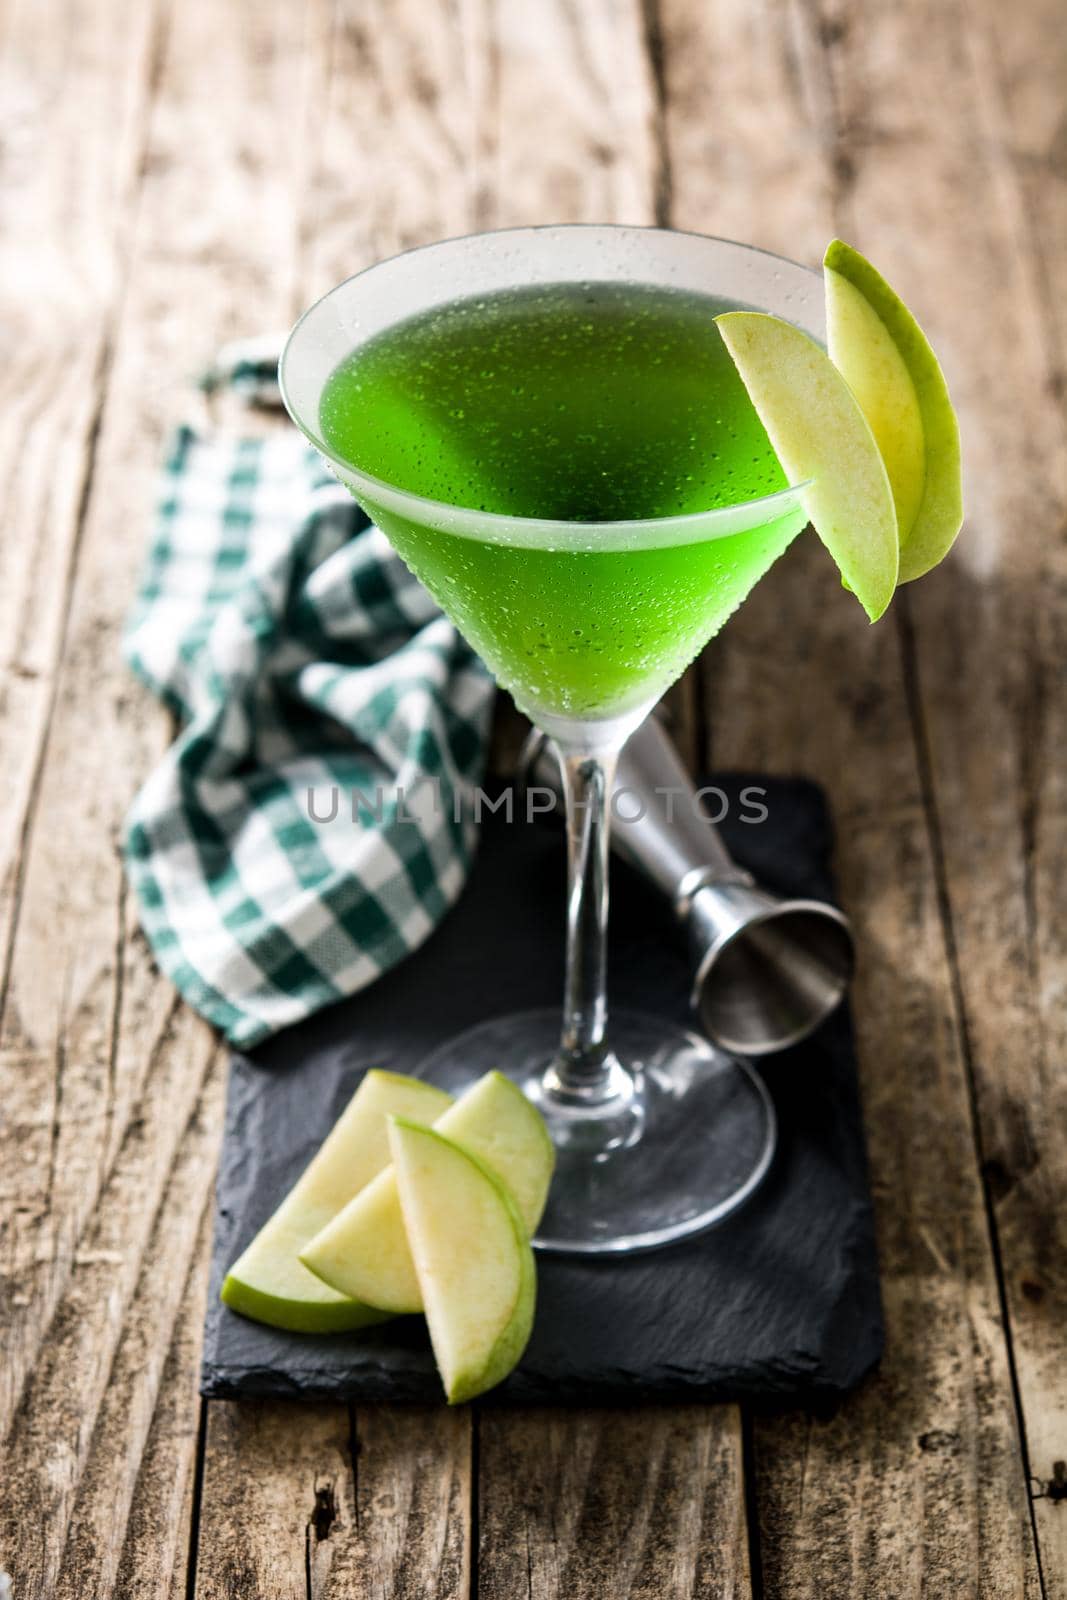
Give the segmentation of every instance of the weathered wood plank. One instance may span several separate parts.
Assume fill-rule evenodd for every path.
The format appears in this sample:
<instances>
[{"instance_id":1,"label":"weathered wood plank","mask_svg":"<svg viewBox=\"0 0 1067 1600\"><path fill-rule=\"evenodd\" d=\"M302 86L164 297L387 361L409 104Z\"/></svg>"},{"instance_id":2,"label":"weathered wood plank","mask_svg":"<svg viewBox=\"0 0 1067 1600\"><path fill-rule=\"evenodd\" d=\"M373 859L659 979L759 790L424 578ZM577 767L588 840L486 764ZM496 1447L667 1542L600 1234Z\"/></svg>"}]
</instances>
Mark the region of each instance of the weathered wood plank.
<instances>
[{"instance_id":1,"label":"weathered wood plank","mask_svg":"<svg viewBox=\"0 0 1067 1600\"><path fill-rule=\"evenodd\" d=\"M328 1562L328 1576L312 1584L313 1600L466 1600L471 1590L473 1485L470 1416L466 1411L378 1406L356 1408L353 1414L355 1446L355 1526L351 1539L340 1542Z\"/></svg>"},{"instance_id":2,"label":"weathered wood plank","mask_svg":"<svg viewBox=\"0 0 1067 1600\"><path fill-rule=\"evenodd\" d=\"M300 295L303 304L363 267L408 247L469 230L473 224L469 168L473 117L463 31L457 25L454 6L436 0L334 0L329 83L316 155L301 209L303 249Z\"/></svg>"},{"instance_id":3,"label":"weathered wood plank","mask_svg":"<svg viewBox=\"0 0 1067 1600\"><path fill-rule=\"evenodd\" d=\"M16 996L11 942L20 903L26 904L26 845L37 808L40 762L55 700L57 659L66 630L112 329L123 275L121 248L128 226L147 105L156 8L112 0L103 5L50 2L14 11L0 47L0 177L4 198L0 251L0 317L8 327L0 409L0 468L6 488L0 515L0 635L5 642L0 674L0 1053L0 1324L8 1354L0 1369L0 1438L8 1427L41 1324L54 1306L64 1269L54 1274L50 1262L58 1254L68 1266L75 1236L91 1209L98 1153L90 1124L84 1141L57 1160L56 1111L65 1075L64 1046L55 1018L77 1002L69 944L40 953L31 982ZM98 905L98 961L108 964L116 943L118 895L114 871ZM92 897L110 872L107 851L94 839L80 882ZM57 1238L47 1218L53 1190L71 1179L67 1225ZM49 1027L32 1027L30 992L51 984L55 997ZM106 1038L83 1040L96 1068L107 1055ZM76 1090L68 1084L74 1113L82 1110Z\"/></svg>"},{"instance_id":4,"label":"weathered wood plank","mask_svg":"<svg viewBox=\"0 0 1067 1600\"><path fill-rule=\"evenodd\" d=\"M467 1413L417 1408L367 1408L354 1415L344 1406L256 1402L210 1403L197 1562L197 1596L204 1600L241 1595L269 1595L275 1600L416 1600L464 1600L468 1593L471 1502L469 1423Z\"/></svg>"},{"instance_id":5,"label":"weathered wood plank","mask_svg":"<svg viewBox=\"0 0 1067 1600\"><path fill-rule=\"evenodd\" d=\"M78 1600L86 1594L105 1595L114 1592L125 1545L149 1592L161 1594L186 1552L176 1549L183 1493L195 1463L195 1359L203 1311L208 1212L206 1203L197 1224L195 1203L205 1201L206 1177L214 1167L214 1126L221 1108L221 1071L217 1071L208 1101L185 1141L150 1242L107 1385L71 1517L70 1529L53 1593L56 1600ZM166 1515L145 1530L143 1492L139 1509L141 1526L134 1531L130 1517L139 1492L166 1490L153 1509ZM161 1486L158 1461L143 1460L151 1449L167 1451L166 1475Z\"/></svg>"},{"instance_id":6,"label":"weathered wood plank","mask_svg":"<svg viewBox=\"0 0 1067 1600\"><path fill-rule=\"evenodd\" d=\"M475 226L482 228L523 224L604 221L642 224L654 220L659 175L655 85L647 50L644 17L639 0L593 0L579 7L562 0L546 0L534 7L511 0L494 0L482 9L469 8L468 42L474 66L472 182Z\"/></svg>"},{"instance_id":7,"label":"weathered wood plank","mask_svg":"<svg viewBox=\"0 0 1067 1600\"><path fill-rule=\"evenodd\" d=\"M115 1600L139 1600L150 1595L161 1600L185 1600L186 1593L201 1403L197 1393L212 1219L207 1208L163 1373L158 1399L138 1471L120 1550L114 1589Z\"/></svg>"},{"instance_id":8,"label":"weathered wood plank","mask_svg":"<svg viewBox=\"0 0 1067 1600\"><path fill-rule=\"evenodd\" d=\"M829 786L838 816L842 889L856 920L862 958L855 997L888 1326L888 1351L880 1374L829 1420L755 1420L763 1582L773 1595L926 1593L985 1596L1037 1594L1038 1583L995 1269L976 1160L970 1098L911 711L895 627L868 630L842 595L818 545L806 539L774 571L708 654L707 693L717 760L807 772ZM860 21L846 9L709 6L667 0L663 12L675 224L742 238L815 262L834 228L849 230L896 274L930 322L957 291L960 267L942 217L964 175L936 158L951 125L939 83L961 28L930 6L921 29L905 36L901 5ZM837 63L852 39L894 69L879 83L853 65L847 92ZM898 143L894 213L887 191L863 195L863 174ZM728 52L729 69L717 75L716 116L707 117L706 84ZM974 346L942 341L950 370Z\"/></svg>"},{"instance_id":9,"label":"weathered wood plank","mask_svg":"<svg viewBox=\"0 0 1067 1600\"><path fill-rule=\"evenodd\" d=\"M221 1071L215 1068L188 1126L175 1118L180 1078L198 1081L204 1068L189 1049L194 1029L217 1063L218 1058L203 1026L191 1018L169 1047L169 1073L156 1073L140 1125L130 1130L93 1220L75 1258L75 1269L18 1412L4 1453L0 1556L22 1600L43 1600L84 1592L83 1582L92 1579L94 1593L107 1595L113 1581L124 1525L173 1327L194 1250L215 1161L216 1130L221 1108ZM157 1123L172 1126L171 1150L162 1149L148 1129ZM68 1531L70 1548L65 1573L61 1573Z\"/></svg>"},{"instance_id":10,"label":"weathered wood plank","mask_svg":"<svg viewBox=\"0 0 1067 1600\"><path fill-rule=\"evenodd\" d=\"M239 1403L214 1402L209 1405L203 1493L200 1511L196 1594L204 1600L230 1600L234 1596L270 1596L272 1600L309 1600L311 1571L320 1572L325 1562L322 1546L333 1543L355 1527L355 1509L348 1409L343 1406L251 1401Z\"/></svg>"},{"instance_id":11,"label":"weathered wood plank","mask_svg":"<svg viewBox=\"0 0 1067 1600\"><path fill-rule=\"evenodd\" d=\"M958 13L968 46L952 82L937 166L986 197L978 227L961 193L939 221L946 254L954 263L953 291L939 311L939 336L960 352L960 400L968 446L970 533L950 581L914 592L916 700L924 724L989 1200L996 1221L1046 1594L1067 1597L1067 1518L1056 1496L1057 1463L1067 1459L1067 1224L1062 1199L1067 1183L1064 995L1067 967L1062 910L1067 883L1062 821L1067 797L1060 753L1066 733L1062 691L1067 625L1064 528L1067 517L1067 443L1062 405L1067 337L1067 188L1065 184L1063 84L1067 73L1067 37L1060 12L1036 0L1010 15L987 3ZM877 148L861 173L857 200L874 208L880 230L892 226L895 206L881 201L900 185L905 148ZM898 49L906 49L924 25L926 13L909 4L898 21ZM919 187L917 224L922 228L933 200L929 179ZM930 81L949 56L947 39L929 62ZM884 78L894 63L878 56L867 70Z\"/></svg>"},{"instance_id":12,"label":"weathered wood plank","mask_svg":"<svg viewBox=\"0 0 1067 1600\"><path fill-rule=\"evenodd\" d=\"M176 1008L172 992L154 973L125 902L116 846L131 794L167 741L166 721L133 686L120 660L118 637L144 542L160 439L186 391L189 371L225 336L286 321L293 307L297 246L294 205L303 180L301 140L278 141L276 107L285 103L299 128L317 95L308 11L283 4L219 8L203 0L167 8L167 36L155 62L159 91L148 130L135 226L125 244L129 266L118 329L109 346L110 385L101 417L49 745L34 799L35 826L26 852L1 1049L12 1086L0 1180L11 1229L3 1254L5 1360L0 1381L0 1428L5 1427L27 1373L35 1372L10 1449L16 1472L0 1475L0 1491L10 1539L29 1577L21 1593L45 1592L59 1562L100 1407L110 1416L107 1381L159 1202L173 1171L189 1173L180 1227L194 1227L209 1191L210 1162L189 1168L193 1146L178 1148L213 1046L202 1026ZM119 1452L125 1483L132 1480L143 1444L157 1367L128 1417ZM70 1298L96 1282L77 1262L104 1237L99 1306L80 1323ZM21 1553L23 1511L36 1500L50 1509L36 1528L40 1549ZM106 128L119 113L115 94L102 93L92 115ZM48 1350L74 1349L67 1373L39 1353L46 1333ZM112 19L108 51L130 30ZM71 185L78 181L78 148L70 141ZM95 132L87 123L83 148L93 157ZM121 1537L117 1508L111 1507L111 1535ZM204 1136L217 1141L217 1115Z\"/></svg>"},{"instance_id":13,"label":"weathered wood plank","mask_svg":"<svg viewBox=\"0 0 1067 1600\"><path fill-rule=\"evenodd\" d=\"M600 1600L604 1596L650 1600L724 1599L750 1595L738 1408L676 1406L593 1411L544 1410L521 1413L487 1410L480 1416L480 1505L493 1508L491 1517L482 1512L479 1558L479 1594L486 1600L506 1600L523 1593L536 1600L565 1595L570 1600Z\"/></svg>"},{"instance_id":14,"label":"weathered wood plank","mask_svg":"<svg viewBox=\"0 0 1067 1600\"><path fill-rule=\"evenodd\" d=\"M64 633L113 327L123 276L122 248L129 224L150 95L150 65L159 7L130 0L44 0L12 9L0 36L0 320L6 331L0 414L0 465L5 491L0 517L0 765L6 777L0 792L0 974L6 975L26 833L31 821L35 781L54 698L56 665Z\"/></svg>"}]
</instances>

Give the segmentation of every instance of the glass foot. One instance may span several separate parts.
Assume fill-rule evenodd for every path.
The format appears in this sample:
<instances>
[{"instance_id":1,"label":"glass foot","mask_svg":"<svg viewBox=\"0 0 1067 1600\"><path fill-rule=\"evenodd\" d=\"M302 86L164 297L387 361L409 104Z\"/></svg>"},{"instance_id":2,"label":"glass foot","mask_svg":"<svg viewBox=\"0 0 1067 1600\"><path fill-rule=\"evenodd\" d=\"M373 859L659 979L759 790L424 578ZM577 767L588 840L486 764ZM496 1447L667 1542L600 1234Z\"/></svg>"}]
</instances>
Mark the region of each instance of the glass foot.
<instances>
[{"instance_id":1,"label":"glass foot","mask_svg":"<svg viewBox=\"0 0 1067 1600\"><path fill-rule=\"evenodd\" d=\"M614 1094L592 1106L568 1103L552 1090L552 1065L558 1051L559 1011L538 1010L490 1020L451 1040L420 1065L419 1075L457 1095L489 1069L505 1072L541 1109L556 1147L557 1163L544 1216L534 1242L540 1250L577 1254L621 1254L663 1246L716 1225L751 1197L770 1167L777 1139L774 1108L763 1082L748 1064L719 1050L700 1037L650 1015L615 1010L610 1021Z\"/></svg>"}]
</instances>

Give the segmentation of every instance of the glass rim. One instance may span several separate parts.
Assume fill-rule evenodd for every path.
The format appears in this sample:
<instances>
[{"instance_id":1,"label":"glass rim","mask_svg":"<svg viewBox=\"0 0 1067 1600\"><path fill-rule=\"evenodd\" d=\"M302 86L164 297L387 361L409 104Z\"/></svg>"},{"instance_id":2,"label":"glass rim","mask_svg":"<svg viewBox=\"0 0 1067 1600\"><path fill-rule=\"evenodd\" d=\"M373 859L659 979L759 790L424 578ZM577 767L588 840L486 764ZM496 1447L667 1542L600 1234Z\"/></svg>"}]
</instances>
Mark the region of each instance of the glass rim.
<instances>
[{"instance_id":1,"label":"glass rim","mask_svg":"<svg viewBox=\"0 0 1067 1600\"><path fill-rule=\"evenodd\" d=\"M493 543L544 547L552 539L572 548L583 548L582 539L610 537L624 548L648 548L656 545L688 543L750 530L800 507L802 494L814 481L808 478L764 495L722 506L665 517L580 521L487 511L418 494L368 472L336 453L300 415L286 382L286 365L306 323L323 307L351 285L394 262L468 241L556 233L656 234L695 240L766 258L817 279L818 271L779 253L739 241L686 230L639 224L591 223L549 223L480 230L412 246L366 266L333 285L304 310L287 335L278 364L278 381L282 400L292 421L318 452L358 489L366 488L368 497L400 515L415 513L416 518L463 537L482 537ZM521 537L505 538L505 530L518 531ZM752 515L765 507L767 514L757 519Z\"/></svg>"}]
</instances>

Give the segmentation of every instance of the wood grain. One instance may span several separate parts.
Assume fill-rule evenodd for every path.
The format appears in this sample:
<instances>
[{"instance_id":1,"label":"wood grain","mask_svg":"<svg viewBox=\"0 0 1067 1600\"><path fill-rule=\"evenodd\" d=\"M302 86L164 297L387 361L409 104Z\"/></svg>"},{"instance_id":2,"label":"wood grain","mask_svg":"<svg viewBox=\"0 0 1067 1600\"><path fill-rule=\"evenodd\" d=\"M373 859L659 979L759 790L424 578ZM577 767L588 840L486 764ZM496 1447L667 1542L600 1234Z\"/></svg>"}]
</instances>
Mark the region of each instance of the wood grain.
<instances>
[{"instance_id":1,"label":"wood grain","mask_svg":"<svg viewBox=\"0 0 1067 1600\"><path fill-rule=\"evenodd\" d=\"M1067 977L1062 911L1067 884L1063 762L1067 494L1067 441L1063 408L1067 211L1063 139L1067 35L1054 9L1037 3L1010 20L989 4L967 11L967 49L948 89L951 138L943 136L917 195L919 229L936 209L955 290L939 309L939 334L958 355L959 391L968 446L970 534L950 583L916 589L913 604L917 712L923 731L975 1102L987 1196L998 1240L1045 1590L1059 1600L1067 1594L1067 1520L1057 1496L1057 1464L1067 1458L1067 1224L1062 1199L1067 1182L1064 994ZM900 180L902 151L886 150L862 174L857 199L892 223L889 195ZM926 16L909 5L898 20L900 48L914 39ZM955 186L966 168L971 192L984 196L978 215ZM929 80L945 62L945 51L928 62ZM882 62L874 61L879 94L886 92Z\"/></svg>"},{"instance_id":2,"label":"wood grain","mask_svg":"<svg viewBox=\"0 0 1067 1600\"><path fill-rule=\"evenodd\" d=\"M315 1593L328 1600L465 1600L472 1587L472 1526L476 1492L472 1477L471 1422L469 1411L379 1406L354 1408L356 1519L352 1537L338 1545L330 1560L329 1581Z\"/></svg>"},{"instance_id":3,"label":"wood grain","mask_svg":"<svg viewBox=\"0 0 1067 1600\"><path fill-rule=\"evenodd\" d=\"M5 1450L3 1515L0 1534L4 1562L24 1600L77 1593L84 1576L97 1577L104 1594L112 1582L131 1495L215 1162L215 1130L219 1119L221 1072L214 1072L188 1126L174 1118L180 1080L197 1082L195 1060L188 1048L193 1027L214 1054L201 1025L190 1020L169 1051L170 1073L154 1075L141 1126L131 1130L75 1259L73 1274L26 1392ZM171 1128L170 1151L146 1132L152 1125ZM69 1584L59 1578L67 1538L73 1541Z\"/></svg>"},{"instance_id":4,"label":"wood grain","mask_svg":"<svg viewBox=\"0 0 1067 1600\"><path fill-rule=\"evenodd\" d=\"M192 1477L196 1426L194 1379L204 1306L205 1272L210 1215L206 1203L196 1225L196 1201L205 1201L204 1165L213 1166L214 1140L208 1124L218 1117L222 1073L218 1071L210 1098L182 1152L143 1263L140 1279L124 1327L78 1488L54 1593L56 1600L78 1600L87 1593L106 1594L144 1584L142 1591L164 1594L173 1576L184 1569L187 1548L181 1547L183 1497ZM120 1581L119 1570L125 1557L128 1569Z\"/></svg>"},{"instance_id":5,"label":"wood grain","mask_svg":"<svg viewBox=\"0 0 1067 1600\"><path fill-rule=\"evenodd\" d=\"M552 222L648 223L654 220L659 152L656 137L657 95L646 47L645 20L639 0L588 0L580 7L565 0L544 0L534 7L517 0L495 0L481 8L469 7L472 24L467 35L479 66L473 78L475 221L478 228Z\"/></svg>"},{"instance_id":6,"label":"wood grain","mask_svg":"<svg viewBox=\"0 0 1067 1600\"><path fill-rule=\"evenodd\" d=\"M1067 1382L1064 1378L1067 1228L1057 1201L1067 1177L1061 1130L1067 1123L1067 1083L1062 1072L1063 942L1056 925L1064 882L1057 765L1059 651L1063 643L1063 530L1067 516L1067 459L1062 411L1043 400L1056 394L1062 319L1064 205L1055 165L1056 118L1048 91L1067 70L1067 41L1048 10L1031 6L1008 28L992 6L954 13L966 47L960 60L950 48L951 27L929 40L930 8L913 3L899 8L883 41L843 38L838 48L841 117L859 128L861 152L848 207L881 250L906 226L901 186L908 172L907 223L924 255L900 265L915 276L953 283L932 311L937 339L955 364L958 402L967 445L969 520L950 578L911 590L909 649L916 728L930 790L930 818L939 862L989 1211L995 1228L1046 1593L1067 1594L1067 1534L1050 1489L1067 1434ZM863 108L872 100L899 108L899 138L866 137ZM935 124L924 99L943 80L936 147L913 176L911 155ZM903 65L921 37L925 44L916 72Z\"/></svg>"},{"instance_id":7,"label":"wood grain","mask_svg":"<svg viewBox=\"0 0 1067 1600\"><path fill-rule=\"evenodd\" d=\"M455 7L442 0L338 0L333 9L329 81L308 185L300 206L303 246L300 297L304 304L364 266L409 247L470 230L474 224L469 164L473 135L467 83L466 35L457 25Z\"/></svg>"},{"instance_id":8,"label":"wood grain","mask_svg":"<svg viewBox=\"0 0 1067 1600\"><path fill-rule=\"evenodd\" d=\"M0 467L5 489L0 515L0 761L0 982L5 983L21 886L21 856L34 811L35 785L55 696L55 674L65 629L117 306L124 274L122 251L131 216L150 91L150 59L158 23L156 6L128 0L42 0L41 4L9 8L0 42L0 318L5 347L0 414ZM0 1408L0 1425L11 1414Z\"/></svg>"},{"instance_id":9,"label":"wood grain","mask_svg":"<svg viewBox=\"0 0 1067 1600\"><path fill-rule=\"evenodd\" d=\"M518 1414L487 1409L480 1417L479 1547L479 1595L488 1600L507 1600L522 1593L535 1600L564 1595L570 1600L599 1600L603 1596L649 1600L742 1597L750 1593L741 1463L740 1417L736 1408L677 1406L592 1411L548 1410Z\"/></svg>"},{"instance_id":10,"label":"wood grain","mask_svg":"<svg viewBox=\"0 0 1067 1600\"><path fill-rule=\"evenodd\" d=\"M169 11L155 50L139 57L151 106L137 167L141 181L124 240L125 280L109 347L107 393L91 443L93 461L48 740L33 796L33 822L20 868L18 908L1 1047L9 1082L2 1177L5 1204L2 1405L10 1413L29 1372L34 1374L6 1452L2 1560L12 1563L25 1595L52 1593L99 1418L110 1425L108 1382L127 1316L137 1337L134 1291L160 1202L185 1172L180 1228L187 1254L207 1197L219 1122L217 1101L199 1146L185 1134L214 1046L203 1026L175 1007L173 992L155 975L126 904L116 849L128 800L167 742L167 720L133 687L119 654L121 626L143 549L161 435L188 391L189 370L225 336L289 319L297 250L291 198L300 181L296 145L279 154L274 106L294 89L293 63L313 60L304 43L304 14L285 5L224 7L187 0ZM163 1316L150 1375L125 1423L121 1481L127 1504L170 1331ZM105 84L86 116L85 153L114 133L118 95ZM113 11L99 55L124 59L129 20ZM123 1534L113 1505L96 1502L117 1547ZM91 1313L75 1317L80 1295L96 1287ZM191 1445L187 1437L174 1443L186 1453L174 1470L188 1475ZM99 1570L103 1594L114 1575L114 1552ZM66 158L76 174L80 155L72 137ZM52 20L59 49L67 19Z\"/></svg>"},{"instance_id":11,"label":"wood grain","mask_svg":"<svg viewBox=\"0 0 1067 1600\"><path fill-rule=\"evenodd\" d=\"M110 1008L72 1041L66 1026L82 1001L82 937L113 988L120 892L106 832L84 836L79 874L68 881L67 909L73 919L83 898L95 906L93 931L68 923L61 941L50 927L44 948L12 943L38 911L28 863L32 838L47 837L51 819L41 814L41 762L56 708L58 660L66 632L123 268L120 251L128 229L149 93L149 59L156 26L153 7L108 0L100 5L48 3L17 9L3 34L0 154L5 223L0 233L0 314L6 331L0 447L5 493L0 515L0 636L5 640L0 676L0 1081L0 1326L6 1353L0 1368L0 1438L8 1427L40 1337L70 1270L75 1242L98 1194L105 1119L93 1116L110 1069ZM76 1144L62 1138L73 1118L81 1130ZM37 1006L34 998L47 986L50 1002Z\"/></svg>"},{"instance_id":12,"label":"wood grain","mask_svg":"<svg viewBox=\"0 0 1067 1600\"><path fill-rule=\"evenodd\" d=\"M251 1402L235 1404L217 1402L210 1405L199 1535L196 1594L207 1599L270 1595L272 1600L406 1600L429 1595L436 1600L464 1600L469 1591L469 1525L471 1506L469 1427L466 1413L414 1408L368 1408L353 1416L345 1406Z\"/></svg>"},{"instance_id":13,"label":"wood grain","mask_svg":"<svg viewBox=\"0 0 1067 1600\"><path fill-rule=\"evenodd\" d=\"M348 1410L342 1406L249 1401L240 1403L213 1402L208 1411L204 1488L199 1523L196 1593L207 1600L269 1597L273 1600L305 1600L322 1592L318 1582L326 1565L323 1547L353 1528L355 1519Z\"/></svg>"},{"instance_id":14,"label":"wood grain","mask_svg":"<svg viewBox=\"0 0 1067 1600\"><path fill-rule=\"evenodd\" d=\"M207 1208L165 1364L155 1411L138 1469L120 1550L113 1594L117 1600L139 1600L143 1596L155 1596L162 1600L186 1600L196 1477L196 1449L203 1405L195 1392L199 1367L213 1217Z\"/></svg>"},{"instance_id":15,"label":"wood grain","mask_svg":"<svg viewBox=\"0 0 1067 1600\"><path fill-rule=\"evenodd\" d=\"M862 960L855 998L888 1330L887 1356L877 1377L832 1419L755 1420L754 1433L764 1586L775 1595L923 1593L986 1596L1038 1594L1039 1584L994 1256L978 1169L966 1049L955 1004L953 952L944 919L910 684L906 596L894 626L869 631L838 590L823 552L808 538L787 556L708 654L708 700L717 760L807 772L829 786L837 813L842 891L856 919ZM938 89L956 34L928 9L920 24L900 5L863 24L844 7L754 9L738 38L736 9L672 3L663 8L675 223L740 237L817 262L826 238L839 228L870 248L924 314L953 299L961 270L945 220L952 184L963 181L961 166L940 168L930 149L963 154L942 131L945 97ZM719 119L710 129L702 108L702 87L732 40L740 70L720 80ZM892 159L895 179L860 206L866 173ZM876 85L858 69L853 51L880 62L887 80ZM958 594L951 571L927 581ZM951 371L962 346L941 339ZM938 679L961 681L946 659Z\"/></svg>"}]
</instances>

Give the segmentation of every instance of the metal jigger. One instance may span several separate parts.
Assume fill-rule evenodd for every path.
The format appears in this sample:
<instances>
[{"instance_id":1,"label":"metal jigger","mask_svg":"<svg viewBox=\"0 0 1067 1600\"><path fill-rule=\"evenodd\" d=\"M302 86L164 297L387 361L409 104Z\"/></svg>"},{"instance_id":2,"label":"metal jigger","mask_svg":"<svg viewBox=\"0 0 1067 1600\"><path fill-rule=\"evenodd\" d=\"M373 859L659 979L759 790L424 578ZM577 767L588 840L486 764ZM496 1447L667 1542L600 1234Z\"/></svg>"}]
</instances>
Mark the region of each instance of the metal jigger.
<instances>
[{"instance_id":1,"label":"metal jigger","mask_svg":"<svg viewBox=\"0 0 1067 1600\"><path fill-rule=\"evenodd\" d=\"M692 1002L711 1041L730 1052L760 1057L784 1049L806 1037L841 1003L854 969L854 948L848 920L835 906L817 900L784 898L762 887L731 859L714 824L704 815L695 787L662 723L652 716L629 738L618 762L612 818L612 847L666 893L687 929L693 978ZM520 755L520 774L526 786L541 785L560 796L558 761L546 736L534 729Z\"/></svg>"}]
</instances>

